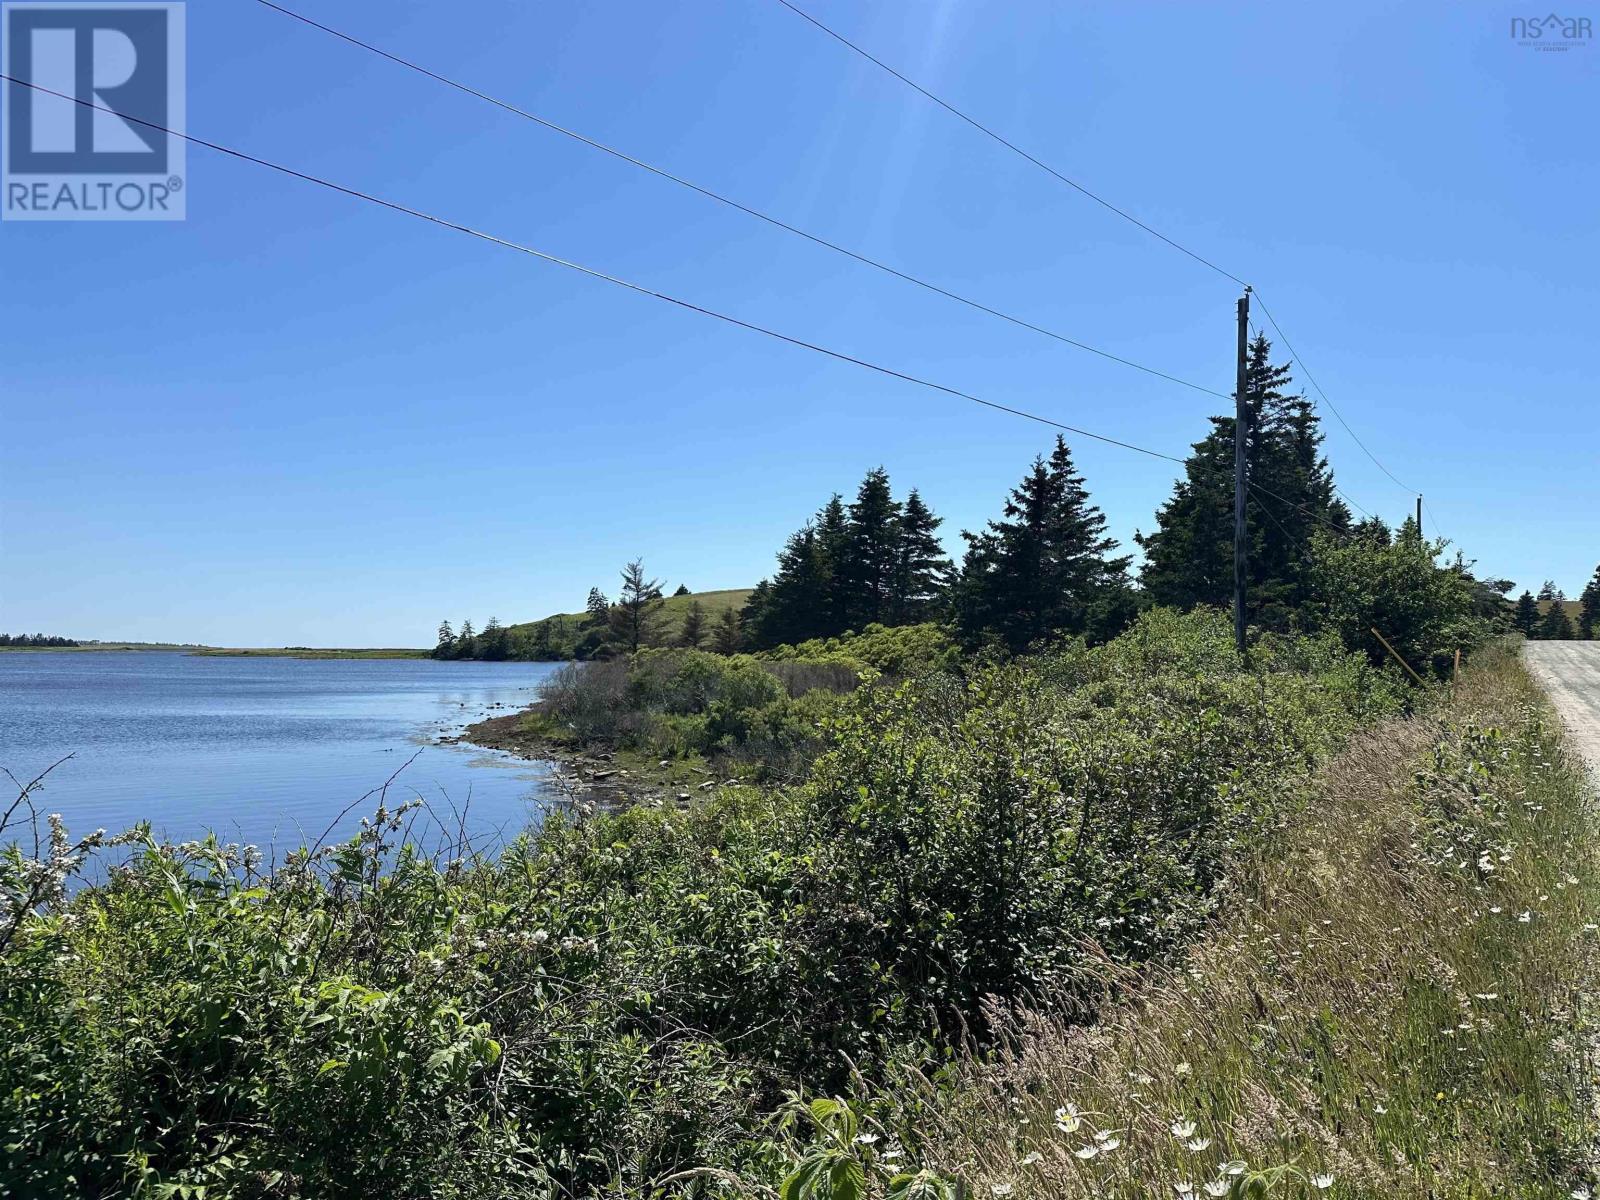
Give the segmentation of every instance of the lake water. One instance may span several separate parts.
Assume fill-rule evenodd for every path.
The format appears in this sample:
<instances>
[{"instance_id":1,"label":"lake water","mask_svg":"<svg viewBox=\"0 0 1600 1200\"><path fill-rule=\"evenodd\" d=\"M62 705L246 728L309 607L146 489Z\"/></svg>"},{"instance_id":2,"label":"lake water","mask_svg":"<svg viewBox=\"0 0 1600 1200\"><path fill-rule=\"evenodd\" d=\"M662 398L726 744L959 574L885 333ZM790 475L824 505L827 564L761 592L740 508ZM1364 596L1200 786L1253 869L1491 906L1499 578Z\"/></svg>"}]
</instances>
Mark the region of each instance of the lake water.
<instances>
[{"instance_id":1,"label":"lake water","mask_svg":"<svg viewBox=\"0 0 1600 1200\"><path fill-rule=\"evenodd\" d=\"M158 835L181 842L214 830L221 839L286 850L318 838L347 806L356 806L337 826L334 835L351 833L376 805L376 796L357 804L417 754L389 789L389 807L420 795L451 830L463 811L469 833L487 844L525 829L554 799L548 766L465 745L435 745L438 736L457 734L469 722L528 705L557 664L209 657L174 652L0 653L0 763L25 783L67 753L74 756L53 771L36 799L40 812L60 812L75 835L103 827L112 833L147 819ZM13 797L0 792L0 813Z\"/></svg>"}]
</instances>

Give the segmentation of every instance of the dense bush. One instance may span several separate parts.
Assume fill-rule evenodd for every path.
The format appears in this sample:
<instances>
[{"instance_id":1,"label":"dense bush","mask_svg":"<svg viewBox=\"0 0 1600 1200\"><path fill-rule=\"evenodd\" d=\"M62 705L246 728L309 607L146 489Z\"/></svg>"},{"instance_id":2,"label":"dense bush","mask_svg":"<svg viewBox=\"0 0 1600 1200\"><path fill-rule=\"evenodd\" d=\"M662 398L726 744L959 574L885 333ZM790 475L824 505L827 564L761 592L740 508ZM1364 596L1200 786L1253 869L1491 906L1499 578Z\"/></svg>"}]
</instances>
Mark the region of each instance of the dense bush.
<instances>
[{"instance_id":1,"label":"dense bush","mask_svg":"<svg viewBox=\"0 0 1600 1200\"><path fill-rule=\"evenodd\" d=\"M805 641L795 645L778 646L759 655L764 660L778 662L796 661L839 664L858 672L870 669L891 676L905 676L933 670L951 670L960 662L960 651L946 628L933 622L895 627L869 623L860 633L846 633L837 637Z\"/></svg>"},{"instance_id":2,"label":"dense bush","mask_svg":"<svg viewBox=\"0 0 1600 1200\"><path fill-rule=\"evenodd\" d=\"M169 1195L177 1185L205 1185L208 1196L535 1196L613 1186L639 1190L709 1164L763 1174L773 1170L763 1122L791 1089L840 1086L853 1066L873 1075L941 1053L962 1028L982 1033L981 999L991 994L1071 1009L1089 999L1078 979L1088 939L1126 963L1160 954L1203 921L1232 862L1285 820L1304 771L1363 717L1396 706L1394 681L1325 644L1264 647L1248 667L1232 654L1223 617L1152 614L1114 644L975 671L968 681L938 674L840 697L818 690L794 699L755 661L649 655L605 667L604 686L664 719L719 722L825 698L830 745L807 785L783 790L725 789L683 813L643 808L575 823L557 818L495 860L436 863L405 848L401 820L382 813L357 842L262 873L213 846L145 846L105 884L28 917L0 961L0 1176L19 1195Z\"/></svg>"},{"instance_id":3,"label":"dense bush","mask_svg":"<svg viewBox=\"0 0 1600 1200\"><path fill-rule=\"evenodd\" d=\"M545 684L541 703L529 719L532 728L553 737L585 745L601 744L668 756L715 752L761 760L774 771L791 765L806 747L818 745L821 719L832 709L834 695L854 689L857 676L842 664L799 662L764 663L745 655L725 656L688 649L645 649L624 658L564 666Z\"/></svg>"},{"instance_id":4,"label":"dense bush","mask_svg":"<svg viewBox=\"0 0 1600 1200\"><path fill-rule=\"evenodd\" d=\"M1364 650L1374 663L1386 662L1388 653L1372 630L1377 629L1414 669L1446 676L1457 649L1468 653L1494 633L1496 624L1482 611L1481 586L1464 567L1436 562L1443 548L1411 533L1387 544L1359 539L1340 542L1323 536L1315 542L1311 573L1315 599L1307 612L1311 625L1333 631L1351 648Z\"/></svg>"}]
</instances>

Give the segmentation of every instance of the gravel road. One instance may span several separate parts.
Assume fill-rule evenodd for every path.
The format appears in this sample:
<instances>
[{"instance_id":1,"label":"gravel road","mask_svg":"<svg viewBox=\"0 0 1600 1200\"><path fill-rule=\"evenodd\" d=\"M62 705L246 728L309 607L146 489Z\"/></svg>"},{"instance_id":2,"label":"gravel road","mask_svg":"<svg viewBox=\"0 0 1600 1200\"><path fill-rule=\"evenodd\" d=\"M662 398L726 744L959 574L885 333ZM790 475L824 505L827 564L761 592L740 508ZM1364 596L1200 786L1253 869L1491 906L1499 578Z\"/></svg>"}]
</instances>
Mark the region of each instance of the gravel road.
<instances>
[{"instance_id":1,"label":"gravel road","mask_svg":"<svg viewBox=\"0 0 1600 1200\"><path fill-rule=\"evenodd\" d=\"M1600 775L1600 641L1582 642L1532 641L1525 644L1526 660L1532 672L1549 694L1569 732L1570 741L1588 761L1593 771Z\"/></svg>"}]
</instances>

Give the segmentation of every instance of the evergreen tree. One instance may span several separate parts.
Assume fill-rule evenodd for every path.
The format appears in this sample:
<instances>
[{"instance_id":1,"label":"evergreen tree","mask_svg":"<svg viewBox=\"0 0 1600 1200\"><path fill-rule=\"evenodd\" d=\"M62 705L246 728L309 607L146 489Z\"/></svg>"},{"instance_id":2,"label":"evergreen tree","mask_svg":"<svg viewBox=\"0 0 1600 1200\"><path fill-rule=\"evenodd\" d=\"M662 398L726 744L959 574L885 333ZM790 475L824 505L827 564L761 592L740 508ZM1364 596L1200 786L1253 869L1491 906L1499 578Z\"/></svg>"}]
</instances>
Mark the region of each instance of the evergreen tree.
<instances>
[{"instance_id":1,"label":"evergreen tree","mask_svg":"<svg viewBox=\"0 0 1600 1200\"><path fill-rule=\"evenodd\" d=\"M1600 567L1597 568L1591 580L1582 593L1579 623L1579 634L1585 640L1595 640L1595 624L1600 617Z\"/></svg>"},{"instance_id":2,"label":"evergreen tree","mask_svg":"<svg viewBox=\"0 0 1600 1200\"><path fill-rule=\"evenodd\" d=\"M693 600L686 611L680 632L679 640L681 645L693 649L699 649L707 636L704 607L699 600Z\"/></svg>"},{"instance_id":3,"label":"evergreen tree","mask_svg":"<svg viewBox=\"0 0 1600 1200\"><path fill-rule=\"evenodd\" d=\"M496 617L491 616L478 640L479 658L490 661L503 661L509 657L509 636Z\"/></svg>"},{"instance_id":4,"label":"evergreen tree","mask_svg":"<svg viewBox=\"0 0 1600 1200\"><path fill-rule=\"evenodd\" d=\"M590 625L597 625L606 623L609 619L610 605L606 595L597 587L591 587L585 604L586 623Z\"/></svg>"},{"instance_id":5,"label":"evergreen tree","mask_svg":"<svg viewBox=\"0 0 1600 1200\"><path fill-rule=\"evenodd\" d=\"M436 646L430 656L437 659L446 659L453 656L455 636L452 628L447 619L440 623L438 630Z\"/></svg>"},{"instance_id":6,"label":"evergreen tree","mask_svg":"<svg viewBox=\"0 0 1600 1200\"><path fill-rule=\"evenodd\" d=\"M802 641L817 634L824 612L831 573L830 566L820 550L816 528L809 522L788 539L778 558L778 566L772 581L761 580L745 605L745 623L757 645L763 647Z\"/></svg>"},{"instance_id":7,"label":"evergreen tree","mask_svg":"<svg viewBox=\"0 0 1600 1200\"><path fill-rule=\"evenodd\" d=\"M626 565L621 573L623 587L618 601L610 612L610 633L613 644L630 653L659 641L663 600L659 581L646 578L641 559L636 559Z\"/></svg>"},{"instance_id":8,"label":"evergreen tree","mask_svg":"<svg viewBox=\"0 0 1600 1200\"><path fill-rule=\"evenodd\" d=\"M907 497L900 516L895 566L891 591L890 619L893 624L916 623L930 619L939 607L953 567L936 535L942 521L928 507L914 488Z\"/></svg>"},{"instance_id":9,"label":"evergreen tree","mask_svg":"<svg viewBox=\"0 0 1600 1200\"><path fill-rule=\"evenodd\" d=\"M475 657L477 648L474 628L470 620L463 620L453 646L453 657L460 659L469 659Z\"/></svg>"},{"instance_id":10,"label":"evergreen tree","mask_svg":"<svg viewBox=\"0 0 1600 1200\"><path fill-rule=\"evenodd\" d=\"M1566 602L1558 599L1550 602L1540 623L1539 632L1541 640L1573 640L1575 635L1573 624L1567 611Z\"/></svg>"},{"instance_id":11,"label":"evergreen tree","mask_svg":"<svg viewBox=\"0 0 1600 1200\"><path fill-rule=\"evenodd\" d=\"M1540 616L1538 605L1531 591L1525 590L1517 601L1512 626L1529 638L1536 638Z\"/></svg>"},{"instance_id":12,"label":"evergreen tree","mask_svg":"<svg viewBox=\"0 0 1600 1200\"><path fill-rule=\"evenodd\" d=\"M1351 531L1355 538L1369 545L1377 547L1385 547L1391 545L1392 535L1389 527L1380 517L1372 516L1354 525Z\"/></svg>"},{"instance_id":13,"label":"evergreen tree","mask_svg":"<svg viewBox=\"0 0 1600 1200\"><path fill-rule=\"evenodd\" d=\"M674 597L687 595L691 594L686 584L680 584L674 592L673 595Z\"/></svg>"},{"instance_id":14,"label":"evergreen tree","mask_svg":"<svg viewBox=\"0 0 1600 1200\"><path fill-rule=\"evenodd\" d=\"M1541 601L1548 601L1560 599L1565 599L1564 592L1557 586L1553 580L1547 579L1542 585L1537 597Z\"/></svg>"},{"instance_id":15,"label":"evergreen tree","mask_svg":"<svg viewBox=\"0 0 1600 1200\"><path fill-rule=\"evenodd\" d=\"M1323 454L1319 417L1303 395L1289 393L1290 368L1271 363L1271 344L1260 335L1250 344L1246 377L1246 454L1251 485L1246 523L1250 569L1248 588L1252 619L1274 627L1285 626L1310 598L1308 582L1313 538L1318 531L1349 529L1350 512L1336 494L1330 468ZM1137 539L1146 556L1141 580L1152 601L1182 607L1230 604L1233 590L1234 418L1213 416L1211 434L1194 446L1183 475L1157 517L1157 529ZM1367 526L1367 537L1388 536L1379 522Z\"/></svg>"},{"instance_id":16,"label":"evergreen tree","mask_svg":"<svg viewBox=\"0 0 1600 1200\"><path fill-rule=\"evenodd\" d=\"M777 569L771 581L761 580L746 605L742 626L751 641L760 648L836 635L846 628L847 586L839 576L839 567L846 554L848 518L841 498L835 493L811 521L790 536L779 555Z\"/></svg>"},{"instance_id":17,"label":"evergreen tree","mask_svg":"<svg viewBox=\"0 0 1600 1200\"><path fill-rule=\"evenodd\" d=\"M889 479L885 470L880 466L869 471L860 485L855 501L850 505L844 542L845 553L835 572L844 586L845 601L844 618L846 627L859 629L870 623L888 621L892 607L894 581L898 558L901 506L893 499Z\"/></svg>"},{"instance_id":18,"label":"evergreen tree","mask_svg":"<svg viewBox=\"0 0 1600 1200\"><path fill-rule=\"evenodd\" d=\"M728 608L723 611L713 635L713 648L717 653L727 655L738 653L743 646L743 636L738 612L732 608Z\"/></svg>"},{"instance_id":19,"label":"evergreen tree","mask_svg":"<svg viewBox=\"0 0 1600 1200\"><path fill-rule=\"evenodd\" d=\"M1005 503L1003 520L991 521L982 533L962 533L969 544L955 598L957 626L968 643L993 634L1015 653L1056 632L1104 634L1105 614L1121 606L1127 592L1127 557L1110 557L1118 542L1105 535L1106 521L1100 510L1091 503L1063 438L1058 437L1049 461L1040 458Z\"/></svg>"}]
</instances>

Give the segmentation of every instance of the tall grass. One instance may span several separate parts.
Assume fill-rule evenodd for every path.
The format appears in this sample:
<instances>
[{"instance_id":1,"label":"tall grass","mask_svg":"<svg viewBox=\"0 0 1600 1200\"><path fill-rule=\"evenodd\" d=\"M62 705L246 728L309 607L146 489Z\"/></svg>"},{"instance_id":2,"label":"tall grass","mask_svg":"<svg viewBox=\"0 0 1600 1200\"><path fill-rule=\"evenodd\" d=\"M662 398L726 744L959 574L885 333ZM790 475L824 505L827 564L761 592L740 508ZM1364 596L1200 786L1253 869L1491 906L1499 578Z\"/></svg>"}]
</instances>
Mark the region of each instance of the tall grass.
<instances>
[{"instance_id":1,"label":"tall grass","mask_svg":"<svg viewBox=\"0 0 1600 1200\"><path fill-rule=\"evenodd\" d=\"M1592 783L1563 749L1558 724L1513 653L1486 653L1434 714L1391 721L1357 738L1321 775L1309 803L1275 845L1234 881L1215 932L1170 970L1136 976L1102 963L1102 985L1121 999L1088 1027L1009 1006L988 1014L999 1049L956 1065L934 1081L915 1073L868 1104L879 1128L894 1134L894 1166L877 1165L883 1178L913 1159L985 1196L1113 1197L1258 1195L1429 1198L1587 1196L1595 1181L1594 999L1600 972L1600 835Z\"/></svg>"}]
</instances>

